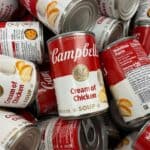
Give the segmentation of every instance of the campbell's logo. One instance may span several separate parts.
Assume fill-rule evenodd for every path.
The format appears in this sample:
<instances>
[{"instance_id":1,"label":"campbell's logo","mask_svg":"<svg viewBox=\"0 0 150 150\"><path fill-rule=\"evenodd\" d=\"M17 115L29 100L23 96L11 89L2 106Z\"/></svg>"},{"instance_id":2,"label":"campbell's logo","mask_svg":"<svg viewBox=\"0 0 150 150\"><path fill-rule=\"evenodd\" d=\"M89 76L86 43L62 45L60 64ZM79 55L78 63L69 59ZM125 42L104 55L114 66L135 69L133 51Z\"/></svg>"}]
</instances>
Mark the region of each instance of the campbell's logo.
<instances>
[{"instance_id":1,"label":"campbell's logo","mask_svg":"<svg viewBox=\"0 0 150 150\"><path fill-rule=\"evenodd\" d=\"M41 82L40 83L41 87L48 90L54 89L54 87L52 79L50 76L48 71L43 71L45 72L40 72L40 74L42 78Z\"/></svg>"},{"instance_id":2,"label":"campbell's logo","mask_svg":"<svg viewBox=\"0 0 150 150\"><path fill-rule=\"evenodd\" d=\"M52 52L51 59L52 63L54 64L62 62L68 60L74 60L72 61L76 62L78 58L85 57L94 57L92 56L98 57L98 52L96 48L96 46L94 43L93 45L90 49L89 47L89 43L84 43L86 44L82 47L84 48L78 48L64 51L63 53L62 50L57 49L59 48L54 48Z\"/></svg>"}]
</instances>

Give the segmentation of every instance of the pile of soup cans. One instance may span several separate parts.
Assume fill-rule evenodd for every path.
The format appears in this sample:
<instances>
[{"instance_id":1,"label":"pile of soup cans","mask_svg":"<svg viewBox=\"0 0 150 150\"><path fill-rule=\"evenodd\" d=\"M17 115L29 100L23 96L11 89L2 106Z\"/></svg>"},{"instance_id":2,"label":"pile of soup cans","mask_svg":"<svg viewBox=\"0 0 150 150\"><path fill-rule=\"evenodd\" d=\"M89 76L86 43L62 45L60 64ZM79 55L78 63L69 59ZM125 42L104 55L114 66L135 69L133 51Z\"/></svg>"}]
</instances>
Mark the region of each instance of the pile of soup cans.
<instances>
[{"instance_id":1,"label":"pile of soup cans","mask_svg":"<svg viewBox=\"0 0 150 150\"><path fill-rule=\"evenodd\" d=\"M146 150L150 149L150 45L150 0L1 0L0 3L0 130L0 150Z\"/></svg>"}]
</instances>

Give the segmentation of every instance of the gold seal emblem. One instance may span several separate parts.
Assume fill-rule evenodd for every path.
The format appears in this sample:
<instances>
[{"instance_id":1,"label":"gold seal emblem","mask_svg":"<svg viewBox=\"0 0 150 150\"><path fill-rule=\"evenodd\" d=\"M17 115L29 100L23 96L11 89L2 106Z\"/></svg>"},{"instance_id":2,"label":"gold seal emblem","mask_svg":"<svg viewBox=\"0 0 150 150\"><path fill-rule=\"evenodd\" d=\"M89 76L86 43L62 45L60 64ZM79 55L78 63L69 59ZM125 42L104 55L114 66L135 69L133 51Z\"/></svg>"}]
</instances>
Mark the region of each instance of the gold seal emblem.
<instances>
[{"instance_id":1,"label":"gold seal emblem","mask_svg":"<svg viewBox=\"0 0 150 150\"><path fill-rule=\"evenodd\" d=\"M87 66L82 64L77 65L75 68L74 68L72 73L75 80L81 82L87 80L87 79L89 76L89 71Z\"/></svg>"}]
</instances>

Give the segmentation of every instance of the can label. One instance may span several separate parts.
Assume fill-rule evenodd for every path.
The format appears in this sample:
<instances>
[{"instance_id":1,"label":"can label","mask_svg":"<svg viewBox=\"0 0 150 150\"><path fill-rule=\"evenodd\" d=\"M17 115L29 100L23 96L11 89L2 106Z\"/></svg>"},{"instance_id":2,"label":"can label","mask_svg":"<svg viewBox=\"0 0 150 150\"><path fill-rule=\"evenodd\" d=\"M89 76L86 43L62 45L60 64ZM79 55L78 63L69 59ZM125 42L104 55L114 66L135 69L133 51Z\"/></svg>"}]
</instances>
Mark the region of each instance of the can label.
<instances>
[{"instance_id":1,"label":"can label","mask_svg":"<svg viewBox=\"0 0 150 150\"><path fill-rule=\"evenodd\" d=\"M141 130L134 144L133 143L133 148L136 150L148 150L150 147L150 122L146 123L146 124Z\"/></svg>"},{"instance_id":2,"label":"can label","mask_svg":"<svg viewBox=\"0 0 150 150\"><path fill-rule=\"evenodd\" d=\"M121 141L114 150L133 150L133 147L132 146L138 133L137 132L133 132L133 133L121 140Z\"/></svg>"},{"instance_id":3,"label":"can label","mask_svg":"<svg viewBox=\"0 0 150 150\"><path fill-rule=\"evenodd\" d=\"M24 119L20 116L16 115L15 113L9 112L2 110L0 110L0 124L1 130L0 134L1 132L0 137L0 144L3 148L4 147L12 140L14 136L16 136L17 133L21 131L21 129L22 129L27 126L30 125L31 125L31 123Z\"/></svg>"},{"instance_id":4,"label":"can label","mask_svg":"<svg viewBox=\"0 0 150 150\"><path fill-rule=\"evenodd\" d=\"M22 60L9 57L8 56L0 55L0 106L12 107L25 108L31 101L34 95L35 89L36 91L37 81L37 75L35 67L33 63Z\"/></svg>"},{"instance_id":5,"label":"can label","mask_svg":"<svg viewBox=\"0 0 150 150\"><path fill-rule=\"evenodd\" d=\"M37 95L38 95L36 100L37 108L38 115L42 115L46 114L55 113L57 112L57 107L55 91L52 79L50 75L49 71L40 71L39 76L40 74L40 79L38 91Z\"/></svg>"},{"instance_id":6,"label":"can label","mask_svg":"<svg viewBox=\"0 0 150 150\"><path fill-rule=\"evenodd\" d=\"M103 81L102 73L100 69L100 65L99 64L97 51L94 37L90 34L85 34L81 35L76 33L76 35L72 35L61 38L61 40L57 39L48 43L48 47L50 56L50 60L52 65L52 70L54 79L54 83L56 91L57 103L60 116L67 117L84 115L89 113L91 114L95 112L100 112L106 110L108 107L107 98L105 93L105 89Z\"/></svg>"},{"instance_id":7,"label":"can label","mask_svg":"<svg viewBox=\"0 0 150 150\"><path fill-rule=\"evenodd\" d=\"M140 43L135 39L133 39L129 38L129 39L124 40L115 44L111 47L102 52L101 57L103 64L106 79L107 79L109 85L114 97L117 101L118 106L123 116L125 121L131 121L140 117L142 117L150 113L150 80L150 61Z\"/></svg>"},{"instance_id":8,"label":"can label","mask_svg":"<svg viewBox=\"0 0 150 150\"><path fill-rule=\"evenodd\" d=\"M149 58L150 56L150 41L149 43L150 39L150 26L148 25L142 25L144 26L141 25L139 26L135 26L133 30L133 35L137 36L136 37L140 42L148 56Z\"/></svg>"},{"instance_id":9,"label":"can label","mask_svg":"<svg viewBox=\"0 0 150 150\"><path fill-rule=\"evenodd\" d=\"M108 44L110 36L112 36L111 32L109 35L108 32L110 32L114 24L116 24L117 20L110 18L102 16L96 21L96 24L92 31L95 35L96 39L96 44L98 49L101 50ZM118 32L118 38L117 36L114 38L118 39L120 37L120 33L122 32Z\"/></svg>"},{"instance_id":10,"label":"can label","mask_svg":"<svg viewBox=\"0 0 150 150\"><path fill-rule=\"evenodd\" d=\"M72 1L72 0L63 1L63 0L60 1L56 0L21 0L21 1L26 8L44 24L49 27L52 31L56 33L60 33L61 29L60 27L61 21L62 16L66 10L65 10L67 7Z\"/></svg>"},{"instance_id":11,"label":"can label","mask_svg":"<svg viewBox=\"0 0 150 150\"><path fill-rule=\"evenodd\" d=\"M2 21L6 21L10 20L14 12L17 10L18 6L18 1L16 0L2 0L4 1L0 1L0 20Z\"/></svg>"},{"instance_id":12,"label":"can label","mask_svg":"<svg viewBox=\"0 0 150 150\"><path fill-rule=\"evenodd\" d=\"M41 26L40 26L39 22L1 22L0 25L0 54L1 54L13 57L17 57L17 58L29 60L34 61L40 63L42 62L42 55L43 57L42 50L42 45L41 43L42 39L41 35L42 36Z\"/></svg>"},{"instance_id":13,"label":"can label","mask_svg":"<svg viewBox=\"0 0 150 150\"><path fill-rule=\"evenodd\" d=\"M110 16L109 17L118 19L119 17L119 13L117 9L117 4L115 0L97 0L99 8L99 11L100 15L106 16Z\"/></svg>"},{"instance_id":14,"label":"can label","mask_svg":"<svg viewBox=\"0 0 150 150\"><path fill-rule=\"evenodd\" d=\"M143 21L147 21L145 20L150 21L150 0L140 0L140 5L136 14L135 21L136 22Z\"/></svg>"}]
</instances>

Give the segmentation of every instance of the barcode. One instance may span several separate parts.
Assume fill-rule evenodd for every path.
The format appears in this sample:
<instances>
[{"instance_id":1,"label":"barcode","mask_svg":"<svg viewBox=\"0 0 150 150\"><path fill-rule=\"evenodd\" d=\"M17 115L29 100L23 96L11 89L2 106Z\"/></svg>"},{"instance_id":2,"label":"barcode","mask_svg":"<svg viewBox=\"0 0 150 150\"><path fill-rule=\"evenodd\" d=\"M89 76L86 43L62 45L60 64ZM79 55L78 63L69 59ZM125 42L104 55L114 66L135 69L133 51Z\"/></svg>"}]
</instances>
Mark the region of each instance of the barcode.
<instances>
[{"instance_id":1,"label":"barcode","mask_svg":"<svg viewBox=\"0 0 150 150\"><path fill-rule=\"evenodd\" d=\"M143 104L144 103L149 103L150 101L150 90L146 91L145 91L139 94L138 94Z\"/></svg>"}]
</instances>

